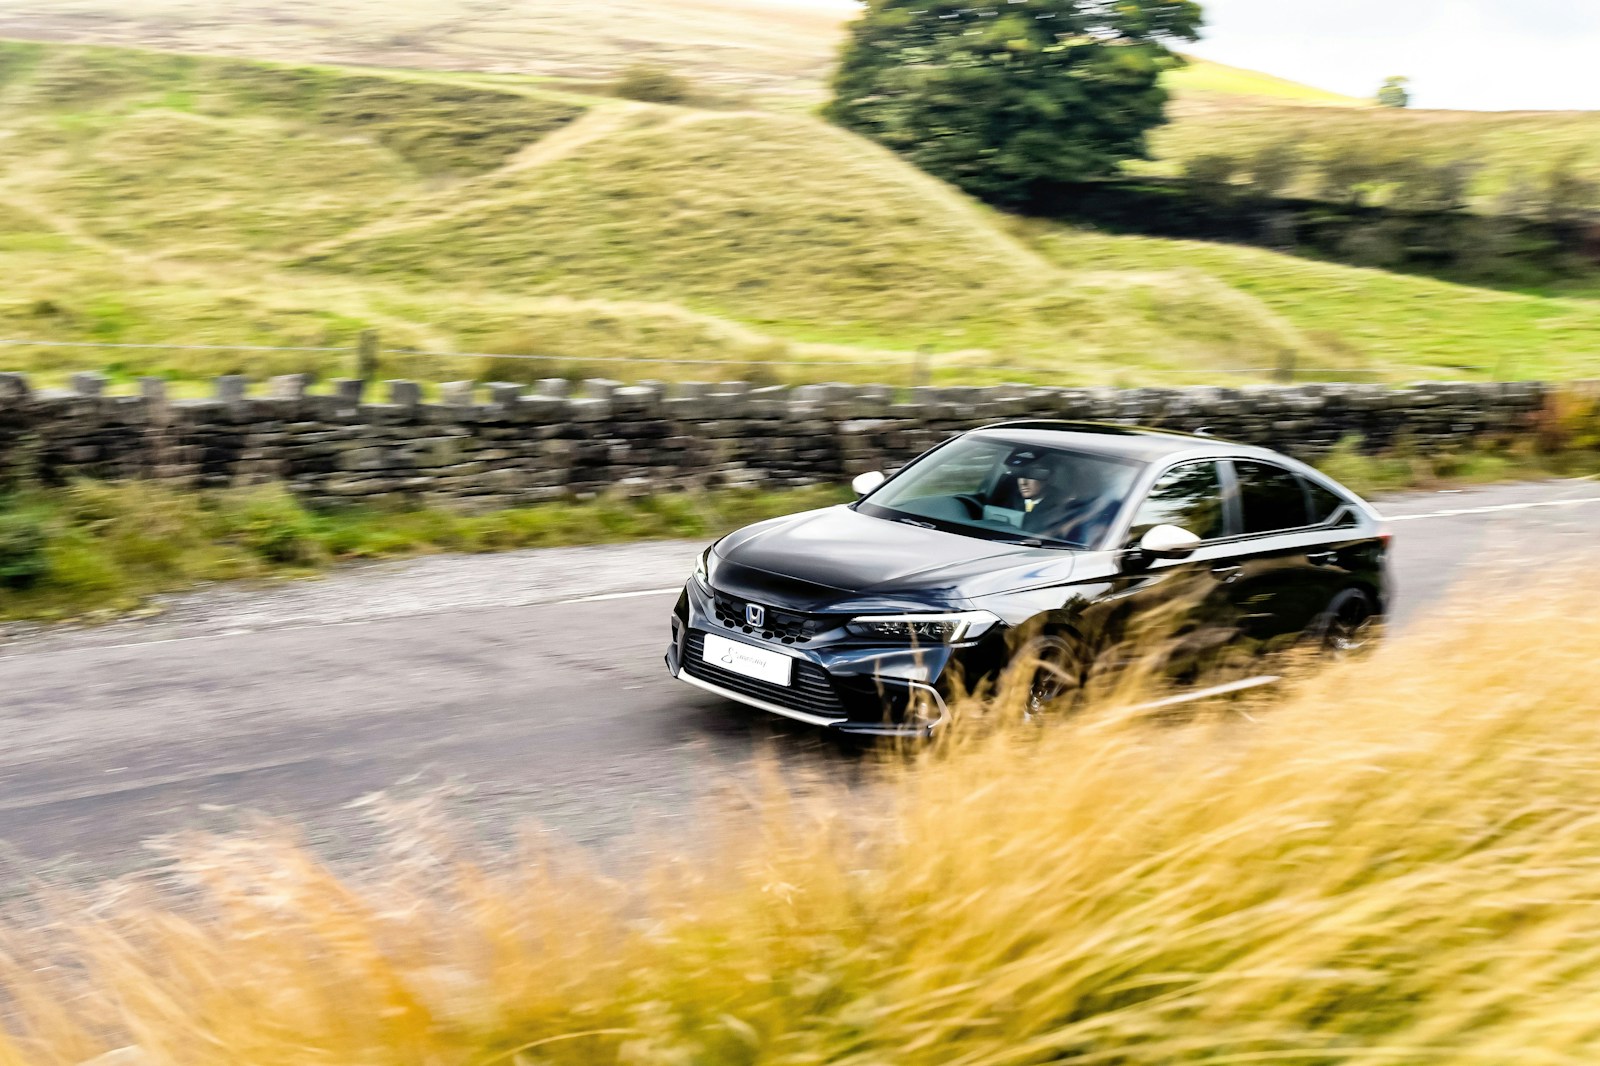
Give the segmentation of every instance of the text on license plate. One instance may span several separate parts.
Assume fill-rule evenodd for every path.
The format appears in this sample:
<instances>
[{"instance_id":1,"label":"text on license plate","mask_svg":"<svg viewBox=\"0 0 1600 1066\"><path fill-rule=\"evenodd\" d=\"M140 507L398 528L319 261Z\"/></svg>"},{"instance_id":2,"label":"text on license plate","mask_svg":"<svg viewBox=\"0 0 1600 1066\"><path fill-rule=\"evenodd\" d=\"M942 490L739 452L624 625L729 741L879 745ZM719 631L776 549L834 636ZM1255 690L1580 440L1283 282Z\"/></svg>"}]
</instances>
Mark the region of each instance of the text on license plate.
<instances>
[{"instance_id":1,"label":"text on license plate","mask_svg":"<svg viewBox=\"0 0 1600 1066\"><path fill-rule=\"evenodd\" d=\"M793 660L787 655L707 634L701 659L707 663L733 673L774 684L790 686Z\"/></svg>"}]
</instances>

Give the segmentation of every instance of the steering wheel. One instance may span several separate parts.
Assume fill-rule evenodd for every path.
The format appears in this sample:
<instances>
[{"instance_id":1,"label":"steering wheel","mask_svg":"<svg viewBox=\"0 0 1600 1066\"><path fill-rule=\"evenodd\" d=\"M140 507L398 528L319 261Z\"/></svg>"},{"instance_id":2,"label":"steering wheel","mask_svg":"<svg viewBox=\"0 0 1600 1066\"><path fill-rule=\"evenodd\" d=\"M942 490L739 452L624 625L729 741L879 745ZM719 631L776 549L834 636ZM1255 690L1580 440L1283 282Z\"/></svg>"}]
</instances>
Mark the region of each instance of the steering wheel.
<instances>
[{"instance_id":1,"label":"steering wheel","mask_svg":"<svg viewBox=\"0 0 1600 1066\"><path fill-rule=\"evenodd\" d=\"M967 509L971 518L979 519L983 518L985 505L980 495L976 493L955 494L952 498L963 504Z\"/></svg>"}]
</instances>

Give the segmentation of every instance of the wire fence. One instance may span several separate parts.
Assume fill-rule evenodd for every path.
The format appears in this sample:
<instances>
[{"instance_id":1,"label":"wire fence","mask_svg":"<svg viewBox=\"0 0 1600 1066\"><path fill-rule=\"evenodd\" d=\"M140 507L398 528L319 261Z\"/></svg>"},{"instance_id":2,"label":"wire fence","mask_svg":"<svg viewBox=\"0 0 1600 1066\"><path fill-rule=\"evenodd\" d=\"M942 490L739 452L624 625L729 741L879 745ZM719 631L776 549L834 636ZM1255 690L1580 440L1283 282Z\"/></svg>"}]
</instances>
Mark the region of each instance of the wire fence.
<instances>
[{"instance_id":1,"label":"wire fence","mask_svg":"<svg viewBox=\"0 0 1600 1066\"><path fill-rule=\"evenodd\" d=\"M1015 375L1019 383L1042 383L1074 376L1068 371L1058 371L1048 367L954 361L941 365L937 353L909 352L899 358L822 360L818 359L669 358L648 356L588 356L519 352L446 351L401 347L382 349L376 331L365 331L357 344L342 346L284 346L245 344L144 343L44 340L25 338L0 338L0 348L80 349L85 350L332 354L347 357L352 376L370 380L378 377L386 358L391 363L411 359L544 363L558 367L619 366L720 367L728 371L753 370L836 369L887 368L912 385L930 384L938 371L963 371L988 375ZM1214 368L1131 368L1120 376L1130 379L1186 378L1190 379L1255 377L1284 383L1391 377L1392 368L1305 366L1286 356L1270 366ZM1454 366L1447 369L1453 373L1499 373L1504 367Z\"/></svg>"}]
</instances>

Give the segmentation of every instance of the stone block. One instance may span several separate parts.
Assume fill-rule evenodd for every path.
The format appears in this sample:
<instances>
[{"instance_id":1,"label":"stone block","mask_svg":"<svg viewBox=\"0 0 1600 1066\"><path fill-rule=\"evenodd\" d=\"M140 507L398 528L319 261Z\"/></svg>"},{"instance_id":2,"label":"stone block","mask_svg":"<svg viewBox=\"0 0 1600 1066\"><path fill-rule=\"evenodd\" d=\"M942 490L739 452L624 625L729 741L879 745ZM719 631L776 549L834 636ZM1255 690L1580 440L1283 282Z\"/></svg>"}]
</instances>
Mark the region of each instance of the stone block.
<instances>
[{"instance_id":1,"label":"stone block","mask_svg":"<svg viewBox=\"0 0 1600 1066\"><path fill-rule=\"evenodd\" d=\"M490 403L495 406L505 408L512 407L517 404L524 392L526 387L520 383L493 382L488 385Z\"/></svg>"},{"instance_id":2,"label":"stone block","mask_svg":"<svg viewBox=\"0 0 1600 1066\"><path fill-rule=\"evenodd\" d=\"M92 397L98 397L104 394L107 382L105 375L95 371L89 371L72 374L70 380L71 391L81 396Z\"/></svg>"},{"instance_id":3,"label":"stone block","mask_svg":"<svg viewBox=\"0 0 1600 1066\"><path fill-rule=\"evenodd\" d=\"M660 394L654 387L637 385L618 388L612 393L612 401L614 409L619 416L649 414L654 412L660 400Z\"/></svg>"},{"instance_id":4,"label":"stone block","mask_svg":"<svg viewBox=\"0 0 1600 1066\"><path fill-rule=\"evenodd\" d=\"M566 421L569 416L569 401L564 397L542 393L522 396L517 401L514 414L518 422L540 425L553 425Z\"/></svg>"},{"instance_id":5,"label":"stone block","mask_svg":"<svg viewBox=\"0 0 1600 1066\"><path fill-rule=\"evenodd\" d=\"M308 374L290 374L272 377L269 387L269 396L273 399L283 401L299 401L305 399L308 394L313 377Z\"/></svg>"},{"instance_id":6,"label":"stone block","mask_svg":"<svg viewBox=\"0 0 1600 1066\"><path fill-rule=\"evenodd\" d=\"M603 422L609 419L612 413L612 404L609 398L584 397L568 401L569 416L573 422L582 424Z\"/></svg>"},{"instance_id":7,"label":"stone block","mask_svg":"<svg viewBox=\"0 0 1600 1066\"><path fill-rule=\"evenodd\" d=\"M415 381L403 379L395 379L386 382L389 394L389 403L394 406L405 408L414 408L420 405L422 397L421 385Z\"/></svg>"},{"instance_id":8,"label":"stone block","mask_svg":"<svg viewBox=\"0 0 1600 1066\"><path fill-rule=\"evenodd\" d=\"M0 373L0 402L19 403L24 402L31 398L32 392L30 381L25 374L13 372Z\"/></svg>"},{"instance_id":9,"label":"stone block","mask_svg":"<svg viewBox=\"0 0 1600 1066\"><path fill-rule=\"evenodd\" d=\"M474 403L474 394L476 387L476 381L456 381L440 384L441 403L447 406L457 407L470 406Z\"/></svg>"},{"instance_id":10,"label":"stone block","mask_svg":"<svg viewBox=\"0 0 1600 1066\"><path fill-rule=\"evenodd\" d=\"M341 378L332 381L333 391L332 396L342 404L358 405L362 402L366 384L362 379Z\"/></svg>"},{"instance_id":11,"label":"stone block","mask_svg":"<svg viewBox=\"0 0 1600 1066\"><path fill-rule=\"evenodd\" d=\"M223 404L233 404L242 403L246 398L248 387L248 378L243 375L224 375L216 378L214 385L215 390L214 394L217 401Z\"/></svg>"}]
</instances>

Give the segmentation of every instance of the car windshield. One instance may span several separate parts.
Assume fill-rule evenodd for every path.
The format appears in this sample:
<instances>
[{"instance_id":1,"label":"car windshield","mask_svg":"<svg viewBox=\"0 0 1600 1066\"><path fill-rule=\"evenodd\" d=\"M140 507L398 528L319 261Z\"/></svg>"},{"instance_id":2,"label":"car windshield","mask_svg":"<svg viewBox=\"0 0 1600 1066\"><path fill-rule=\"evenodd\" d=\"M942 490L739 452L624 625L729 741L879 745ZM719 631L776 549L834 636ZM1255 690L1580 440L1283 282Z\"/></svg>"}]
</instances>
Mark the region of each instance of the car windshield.
<instances>
[{"instance_id":1,"label":"car windshield","mask_svg":"<svg viewBox=\"0 0 1600 1066\"><path fill-rule=\"evenodd\" d=\"M859 511L886 520L902 521L985 539L1086 549L1101 542L1115 521L1138 476L1140 464L1126 460L991 438L968 437L957 440L919 461L858 504Z\"/></svg>"}]
</instances>

